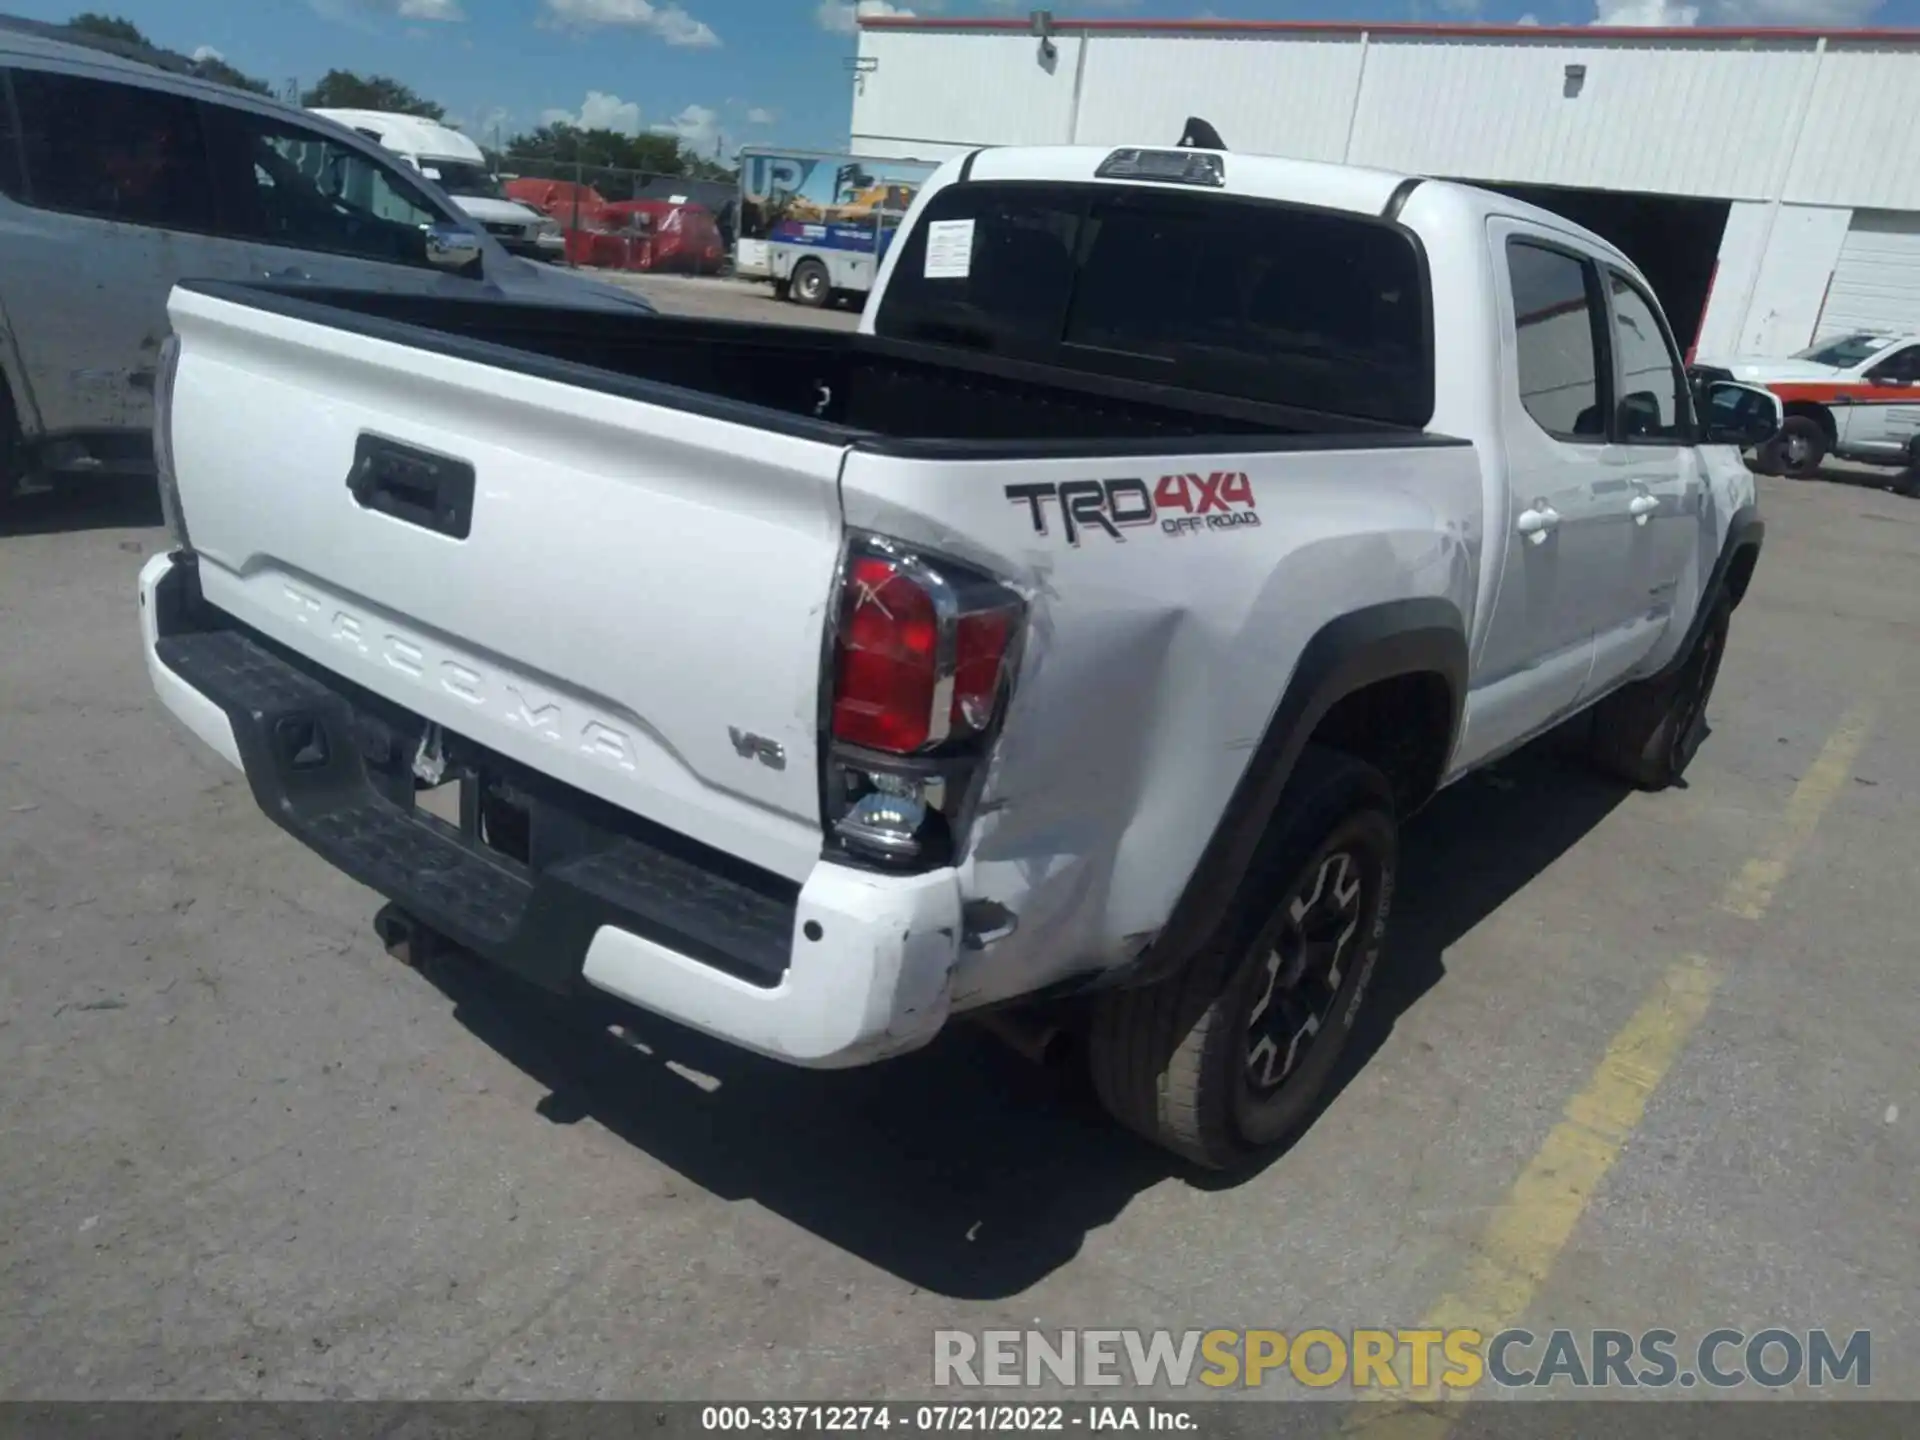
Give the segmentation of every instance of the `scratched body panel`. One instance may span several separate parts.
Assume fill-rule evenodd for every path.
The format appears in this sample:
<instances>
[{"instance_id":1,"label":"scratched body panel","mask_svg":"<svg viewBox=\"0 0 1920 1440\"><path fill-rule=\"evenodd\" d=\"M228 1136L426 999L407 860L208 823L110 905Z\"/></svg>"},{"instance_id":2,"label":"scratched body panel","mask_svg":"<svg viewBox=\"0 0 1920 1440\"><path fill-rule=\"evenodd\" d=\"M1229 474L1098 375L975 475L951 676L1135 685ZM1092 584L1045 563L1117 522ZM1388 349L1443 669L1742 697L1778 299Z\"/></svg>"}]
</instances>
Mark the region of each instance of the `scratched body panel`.
<instances>
[{"instance_id":1,"label":"scratched body panel","mask_svg":"<svg viewBox=\"0 0 1920 1440\"><path fill-rule=\"evenodd\" d=\"M1130 958L1166 920L1283 694L1306 641L1327 622L1360 606L1402 599L1442 599L1471 624L1479 584L1481 529L1482 475L1471 447L1208 455L1031 461L1017 468L850 454L841 488L847 523L925 545L1008 577L1032 607L1025 654L962 867L964 893L1004 905L1020 918L1013 933L963 957L955 982L957 1005L980 1004Z\"/></svg>"}]
</instances>

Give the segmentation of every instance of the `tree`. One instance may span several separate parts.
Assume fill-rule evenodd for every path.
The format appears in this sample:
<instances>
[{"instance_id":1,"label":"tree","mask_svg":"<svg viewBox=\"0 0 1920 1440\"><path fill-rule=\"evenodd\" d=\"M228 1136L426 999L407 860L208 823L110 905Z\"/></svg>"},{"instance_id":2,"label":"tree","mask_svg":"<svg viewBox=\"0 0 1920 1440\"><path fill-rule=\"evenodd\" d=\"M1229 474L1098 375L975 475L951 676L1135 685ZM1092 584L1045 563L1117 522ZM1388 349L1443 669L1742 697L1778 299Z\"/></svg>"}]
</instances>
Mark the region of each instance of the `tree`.
<instances>
[{"instance_id":1,"label":"tree","mask_svg":"<svg viewBox=\"0 0 1920 1440\"><path fill-rule=\"evenodd\" d=\"M123 18L84 11L67 22L67 28L114 41L151 48L151 43L133 23Z\"/></svg>"},{"instance_id":2,"label":"tree","mask_svg":"<svg viewBox=\"0 0 1920 1440\"><path fill-rule=\"evenodd\" d=\"M685 174L684 160L675 137L650 133L636 136L604 128L586 129L562 122L544 125L533 131L510 138L506 148L517 158L533 158L565 164L575 164L642 171L655 174Z\"/></svg>"},{"instance_id":3,"label":"tree","mask_svg":"<svg viewBox=\"0 0 1920 1440\"><path fill-rule=\"evenodd\" d=\"M199 78L260 95L272 94L271 87L265 82L247 75L220 58L210 55L203 59L190 58L156 45L133 24L123 18L85 12L67 22L66 28L97 39L102 39L148 52L144 58L161 60L166 67L185 71Z\"/></svg>"},{"instance_id":4,"label":"tree","mask_svg":"<svg viewBox=\"0 0 1920 1440\"><path fill-rule=\"evenodd\" d=\"M421 96L402 82L380 75L363 77L348 71L333 69L300 97L302 105L309 108L361 109L413 115L436 121L444 120L445 108Z\"/></svg>"},{"instance_id":5,"label":"tree","mask_svg":"<svg viewBox=\"0 0 1920 1440\"><path fill-rule=\"evenodd\" d=\"M210 56L192 62L196 77L259 95L267 96L273 93L270 85L266 82L247 75L220 58Z\"/></svg>"}]
</instances>

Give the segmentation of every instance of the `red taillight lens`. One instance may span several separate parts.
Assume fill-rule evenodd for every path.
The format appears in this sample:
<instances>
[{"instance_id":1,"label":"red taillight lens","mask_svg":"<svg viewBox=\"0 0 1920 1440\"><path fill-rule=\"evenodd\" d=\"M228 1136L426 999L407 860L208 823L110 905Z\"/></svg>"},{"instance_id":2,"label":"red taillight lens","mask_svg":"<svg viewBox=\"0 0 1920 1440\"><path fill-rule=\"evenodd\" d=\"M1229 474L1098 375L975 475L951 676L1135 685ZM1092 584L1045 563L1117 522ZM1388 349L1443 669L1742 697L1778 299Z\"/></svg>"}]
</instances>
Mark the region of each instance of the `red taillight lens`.
<instances>
[{"instance_id":1,"label":"red taillight lens","mask_svg":"<svg viewBox=\"0 0 1920 1440\"><path fill-rule=\"evenodd\" d=\"M936 564L879 545L878 550L855 548L845 575L833 677L832 735L840 742L901 755L985 731L993 721L1022 607L1017 597L995 583L946 562ZM950 699L941 685L951 671Z\"/></svg>"},{"instance_id":2,"label":"red taillight lens","mask_svg":"<svg viewBox=\"0 0 1920 1440\"><path fill-rule=\"evenodd\" d=\"M977 612L961 616L956 627L955 668L950 720L955 733L967 733L984 729L991 721L998 697L1004 660L1012 635L1015 612L1010 608Z\"/></svg>"},{"instance_id":3,"label":"red taillight lens","mask_svg":"<svg viewBox=\"0 0 1920 1440\"><path fill-rule=\"evenodd\" d=\"M836 740L902 755L919 748L929 740L937 669L938 621L932 598L891 560L859 555L848 566L836 665L832 728Z\"/></svg>"}]
</instances>

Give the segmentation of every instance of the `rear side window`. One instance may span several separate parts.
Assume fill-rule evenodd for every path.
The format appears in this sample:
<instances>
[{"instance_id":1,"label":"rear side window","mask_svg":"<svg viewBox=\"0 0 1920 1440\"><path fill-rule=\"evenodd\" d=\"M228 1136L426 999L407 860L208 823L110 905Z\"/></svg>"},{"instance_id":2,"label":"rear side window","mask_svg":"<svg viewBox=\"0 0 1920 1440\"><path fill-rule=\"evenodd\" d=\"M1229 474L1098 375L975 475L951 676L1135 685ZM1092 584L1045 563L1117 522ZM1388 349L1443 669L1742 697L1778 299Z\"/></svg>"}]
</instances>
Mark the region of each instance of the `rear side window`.
<instances>
[{"instance_id":1,"label":"rear side window","mask_svg":"<svg viewBox=\"0 0 1920 1440\"><path fill-rule=\"evenodd\" d=\"M136 86L31 70L15 70L12 79L26 171L35 207L169 229L204 231L212 228L208 170L197 104L189 98Z\"/></svg>"},{"instance_id":2,"label":"rear side window","mask_svg":"<svg viewBox=\"0 0 1920 1440\"><path fill-rule=\"evenodd\" d=\"M1601 402L1602 361L1595 321L1596 307L1587 264L1565 252L1513 239L1506 248L1515 321L1518 383L1521 402L1532 419L1551 436L1576 443L1605 443L1606 427Z\"/></svg>"},{"instance_id":3,"label":"rear side window","mask_svg":"<svg viewBox=\"0 0 1920 1440\"><path fill-rule=\"evenodd\" d=\"M1020 359L1417 427L1432 415L1432 386L1425 268L1413 239L1399 229L1364 217L1224 196L1029 182L952 185L931 198L925 216L906 239L874 323L879 335L963 346Z\"/></svg>"}]
</instances>

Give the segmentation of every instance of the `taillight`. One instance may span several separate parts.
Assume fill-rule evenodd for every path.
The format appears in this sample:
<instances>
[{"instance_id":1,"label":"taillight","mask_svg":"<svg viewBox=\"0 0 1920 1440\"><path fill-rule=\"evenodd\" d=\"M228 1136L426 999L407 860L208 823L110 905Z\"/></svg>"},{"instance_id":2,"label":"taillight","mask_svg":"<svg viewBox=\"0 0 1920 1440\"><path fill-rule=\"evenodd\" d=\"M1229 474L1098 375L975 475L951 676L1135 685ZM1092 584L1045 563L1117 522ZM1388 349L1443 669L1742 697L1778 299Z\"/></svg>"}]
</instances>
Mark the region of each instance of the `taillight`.
<instances>
[{"instance_id":1,"label":"taillight","mask_svg":"<svg viewBox=\"0 0 1920 1440\"><path fill-rule=\"evenodd\" d=\"M179 497L173 449L172 410L181 342L177 334L168 334L162 342L157 359L153 399L153 439L157 486L165 525L176 547L188 549L190 542Z\"/></svg>"},{"instance_id":2,"label":"taillight","mask_svg":"<svg viewBox=\"0 0 1920 1440\"><path fill-rule=\"evenodd\" d=\"M841 628L837 647L832 730L836 740L904 755L920 748L932 737L934 700L938 680L939 620L932 595L902 570L900 562L877 556L854 556L849 562L843 593Z\"/></svg>"},{"instance_id":3,"label":"taillight","mask_svg":"<svg viewBox=\"0 0 1920 1440\"><path fill-rule=\"evenodd\" d=\"M977 761L1006 701L1024 611L1021 598L993 579L944 558L929 557L890 541L862 536L851 542L845 566L831 657L831 705L824 789L831 832L853 853L894 862L933 863L951 847Z\"/></svg>"}]
</instances>

